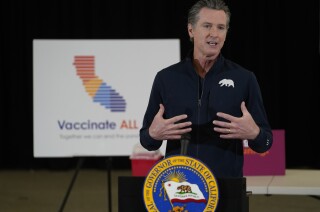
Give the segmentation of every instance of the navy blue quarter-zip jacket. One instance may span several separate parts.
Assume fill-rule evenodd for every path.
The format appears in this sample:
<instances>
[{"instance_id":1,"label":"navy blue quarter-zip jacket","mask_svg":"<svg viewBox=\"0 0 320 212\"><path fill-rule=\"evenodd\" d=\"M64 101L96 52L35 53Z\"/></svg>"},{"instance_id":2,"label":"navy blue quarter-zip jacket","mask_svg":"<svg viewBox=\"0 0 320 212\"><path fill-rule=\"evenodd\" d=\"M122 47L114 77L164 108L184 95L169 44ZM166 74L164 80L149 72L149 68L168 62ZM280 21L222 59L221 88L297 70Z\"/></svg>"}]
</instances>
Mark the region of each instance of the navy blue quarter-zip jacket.
<instances>
[{"instance_id":1,"label":"navy blue quarter-zip jacket","mask_svg":"<svg viewBox=\"0 0 320 212\"><path fill-rule=\"evenodd\" d=\"M259 85L254 74L246 69L220 55L214 65L205 76L205 78L201 79L193 66L192 58L188 57L182 61L165 68L157 73L154 80L150 96L149 101L143 121L143 125L140 131L140 142L142 146L150 151L159 149L163 141L155 140L150 137L148 130L153 120L159 109L160 102L165 106L164 118L166 119L183 114L188 114L188 120L192 122L191 140L188 146L187 155L198 159L208 166L216 177L243 177L243 145L242 140L232 139L224 139L220 138L218 133L213 130L213 125L212 121L220 118L216 116L216 112L223 112L238 117L242 116L240 105L243 100L256 123L260 128L260 132L256 139L248 141L249 147L253 150L259 153L265 152L271 148L273 140L272 133L264 107ZM181 147L179 140L168 140L166 150L165 157L175 155L179 155Z\"/></svg>"}]
</instances>

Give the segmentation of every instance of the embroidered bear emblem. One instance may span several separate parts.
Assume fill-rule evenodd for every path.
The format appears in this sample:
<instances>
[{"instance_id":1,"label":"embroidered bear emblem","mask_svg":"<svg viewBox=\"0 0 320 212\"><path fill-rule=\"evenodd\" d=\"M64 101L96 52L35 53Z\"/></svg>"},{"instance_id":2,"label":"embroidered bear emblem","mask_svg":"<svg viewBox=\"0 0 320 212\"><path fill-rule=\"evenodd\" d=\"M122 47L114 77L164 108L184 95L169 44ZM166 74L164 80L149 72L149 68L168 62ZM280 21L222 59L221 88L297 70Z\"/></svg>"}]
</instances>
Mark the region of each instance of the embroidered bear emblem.
<instances>
[{"instance_id":1,"label":"embroidered bear emblem","mask_svg":"<svg viewBox=\"0 0 320 212\"><path fill-rule=\"evenodd\" d=\"M219 81L220 87L224 86L229 87L231 86L234 87L234 84L233 80L229 79L221 79L223 80Z\"/></svg>"}]
</instances>

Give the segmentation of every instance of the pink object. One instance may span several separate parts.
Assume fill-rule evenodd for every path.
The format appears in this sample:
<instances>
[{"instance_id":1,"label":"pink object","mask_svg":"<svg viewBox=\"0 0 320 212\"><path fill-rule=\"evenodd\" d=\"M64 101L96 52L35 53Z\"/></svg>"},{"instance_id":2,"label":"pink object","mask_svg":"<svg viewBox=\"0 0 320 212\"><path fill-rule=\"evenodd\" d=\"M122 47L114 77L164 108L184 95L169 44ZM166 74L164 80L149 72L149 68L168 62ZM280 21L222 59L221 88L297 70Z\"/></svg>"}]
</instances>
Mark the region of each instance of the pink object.
<instances>
[{"instance_id":1,"label":"pink object","mask_svg":"<svg viewBox=\"0 0 320 212\"><path fill-rule=\"evenodd\" d=\"M285 175L285 130L281 129L276 130L272 130L273 136L273 144L270 150L264 153L257 153L250 149L244 140L244 166L243 168L244 176L249 176L272 175Z\"/></svg>"}]
</instances>

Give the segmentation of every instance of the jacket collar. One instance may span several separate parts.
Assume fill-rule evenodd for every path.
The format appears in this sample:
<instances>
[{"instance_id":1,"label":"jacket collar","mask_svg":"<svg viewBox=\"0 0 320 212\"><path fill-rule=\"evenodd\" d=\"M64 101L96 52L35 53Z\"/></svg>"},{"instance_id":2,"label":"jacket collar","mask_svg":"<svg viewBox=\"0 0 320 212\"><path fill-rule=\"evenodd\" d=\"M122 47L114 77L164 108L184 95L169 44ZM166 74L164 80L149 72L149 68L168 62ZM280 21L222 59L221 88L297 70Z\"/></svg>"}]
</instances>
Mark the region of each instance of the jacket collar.
<instances>
[{"instance_id":1,"label":"jacket collar","mask_svg":"<svg viewBox=\"0 0 320 212\"><path fill-rule=\"evenodd\" d=\"M214 75L219 73L223 70L222 67L225 60L224 56L220 53L218 56L216 61L209 71L208 71L206 75ZM193 56L193 49L190 49L185 59L190 62L193 66L194 70L196 71L198 75L202 76L201 75L201 73L199 74L199 72L202 71L196 68L193 61L194 61Z\"/></svg>"}]
</instances>

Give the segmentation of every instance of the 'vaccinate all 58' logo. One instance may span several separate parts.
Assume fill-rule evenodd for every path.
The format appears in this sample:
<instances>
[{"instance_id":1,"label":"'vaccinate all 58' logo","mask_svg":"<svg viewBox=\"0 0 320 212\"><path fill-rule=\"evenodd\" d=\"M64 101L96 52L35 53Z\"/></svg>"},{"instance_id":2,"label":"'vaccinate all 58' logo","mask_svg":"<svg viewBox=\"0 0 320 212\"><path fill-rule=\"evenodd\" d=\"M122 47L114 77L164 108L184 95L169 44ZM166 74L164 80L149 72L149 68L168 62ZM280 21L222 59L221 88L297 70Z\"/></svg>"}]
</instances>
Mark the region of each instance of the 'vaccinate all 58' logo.
<instances>
[{"instance_id":1,"label":"'vaccinate all 58' logo","mask_svg":"<svg viewBox=\"0 0 320 212\"><path fill-rule=\"evenodd\" d=\"M74 64L76 68L78 76L82 79L85 89L89 95L93 100L93 102L98 103L107 109L109 109L113 112L125 112L126 108L126 102L124 98L114 89L108 84L97 76L95 73L95 65L94 56L74 56Z\"/></svg>"}]
</instances>

